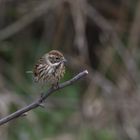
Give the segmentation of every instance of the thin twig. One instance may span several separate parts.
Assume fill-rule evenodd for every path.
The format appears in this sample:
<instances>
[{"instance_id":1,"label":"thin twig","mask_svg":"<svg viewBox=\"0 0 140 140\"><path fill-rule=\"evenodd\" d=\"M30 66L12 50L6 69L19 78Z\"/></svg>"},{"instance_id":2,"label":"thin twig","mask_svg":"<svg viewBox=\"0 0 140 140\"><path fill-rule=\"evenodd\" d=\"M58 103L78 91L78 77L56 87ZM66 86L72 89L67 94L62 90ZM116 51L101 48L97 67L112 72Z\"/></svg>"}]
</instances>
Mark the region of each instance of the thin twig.
<instances>
[{"instance_id":1,"label":"thin twig","mask_svg":"<svg viewBox=\"0 0 140 140\"><path fill-rule=\"evenodd\" d=\"M45 94L35 101L27 106L19 110L18 110L15 112L1 119L0 120L0 125L2 125L12 120L21 116L23 116L23 114L25 114L29 111L40 106L41 103L49 96L56 91L72 84L82 78L88 74L88 71L86 70L82 72L76 75L76 76L69 80L63 83L58 85L58 87L52 88L49 89Z\"/></svg>"}]
</instances>

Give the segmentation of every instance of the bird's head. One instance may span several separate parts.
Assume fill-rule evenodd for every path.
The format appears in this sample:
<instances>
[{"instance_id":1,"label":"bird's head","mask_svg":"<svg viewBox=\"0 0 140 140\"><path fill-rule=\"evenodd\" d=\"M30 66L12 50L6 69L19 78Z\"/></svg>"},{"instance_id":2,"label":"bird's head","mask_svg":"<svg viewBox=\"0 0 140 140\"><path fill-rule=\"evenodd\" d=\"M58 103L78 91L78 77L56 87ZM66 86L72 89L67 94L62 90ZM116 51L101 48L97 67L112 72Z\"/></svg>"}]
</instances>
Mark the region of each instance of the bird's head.
<instances>
[{"instance_id":1,"label":"bird's head","mask_svg":"<svg viewBox=\"0 0 140 140\"><path fill-rule=\"evenodd\" d=\"M58 64L58 65L62 63L65 63L66 61L66 60L61 52L60 52L56 50L53 50L48 53L47 54L45 57L47 61L48 59L49 63L54 64Z\"/></svg>"}]
</instances>

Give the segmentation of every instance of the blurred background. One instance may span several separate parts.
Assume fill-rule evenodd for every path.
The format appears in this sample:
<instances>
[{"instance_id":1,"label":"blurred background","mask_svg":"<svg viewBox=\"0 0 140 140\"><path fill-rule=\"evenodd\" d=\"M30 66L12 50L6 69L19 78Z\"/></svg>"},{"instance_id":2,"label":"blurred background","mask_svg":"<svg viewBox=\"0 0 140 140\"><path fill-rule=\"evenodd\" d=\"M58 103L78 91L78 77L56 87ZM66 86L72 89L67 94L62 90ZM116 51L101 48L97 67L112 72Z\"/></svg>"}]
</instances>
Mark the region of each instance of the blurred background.
<instances>
[{"instance_id":1,"label":"blurred background","mask_svg":"<svg viewBox=\"0 0 140 140\"><path fill-rule=\"evenodd\" d=\"M139 140L140 138L140 76L139 72L140 68L140 50L139 46L140 26L140 0L0 0L0 118L1 118L31 103L40 96L40 90L38 86L34 84L32 75L26 72L32 70L37 60L45 53L53 49L56 49L62 52L68 61L65 77L63 78L61 82L69 79L86 68L90 72L87 77L68 87L50 96L44 104L44 108L38 108L28 112L27 116L23 116L0 127L0 139L5 140L119 140Z\"/></svg>"}]
</instances>

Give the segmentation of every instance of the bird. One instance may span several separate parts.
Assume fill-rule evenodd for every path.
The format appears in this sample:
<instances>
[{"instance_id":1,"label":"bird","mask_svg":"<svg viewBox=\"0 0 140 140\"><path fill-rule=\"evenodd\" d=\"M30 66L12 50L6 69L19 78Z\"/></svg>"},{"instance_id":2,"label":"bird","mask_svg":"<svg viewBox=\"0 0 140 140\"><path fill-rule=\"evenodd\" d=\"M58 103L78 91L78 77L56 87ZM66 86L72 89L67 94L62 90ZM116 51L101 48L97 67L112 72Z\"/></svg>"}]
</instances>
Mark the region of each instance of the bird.
<instances>
[{"instance_id":1,"label":"bird","mask_svg":"<svg viewBox=\"0 0 140 140\"><path fill-rule=\"evenodd\" d=\"M63 78L65 71L65 66L66 60L62 53L60 51L56 50L53 50L49 51L49 52L45 54L40 58L39 59L35 65L34 68L33 72L34 80L37 83L39 83L44 85L45 84L51 85L53 87L57 87L61 78Z\"/></svg>"}]
</instances>

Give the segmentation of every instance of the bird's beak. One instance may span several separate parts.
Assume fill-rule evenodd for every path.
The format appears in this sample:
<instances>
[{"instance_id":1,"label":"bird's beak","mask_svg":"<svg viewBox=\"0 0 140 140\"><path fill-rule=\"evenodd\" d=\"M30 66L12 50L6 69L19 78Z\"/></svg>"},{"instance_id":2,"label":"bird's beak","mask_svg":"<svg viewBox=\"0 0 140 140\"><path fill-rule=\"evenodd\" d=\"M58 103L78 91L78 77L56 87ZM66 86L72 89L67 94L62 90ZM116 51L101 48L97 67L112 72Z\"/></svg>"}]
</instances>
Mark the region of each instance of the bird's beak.
<instances>
[{"instance_id":1,"label":"bird's beak","mask_svg":"<svg viewBox=\"0 0 140 140\"><path fill-rule=\"evenodd\" d=\"M65 58L61 61L64 63L68 62L67 61Z\"/></svg>"}]
</instances>

